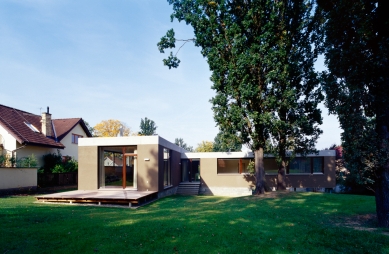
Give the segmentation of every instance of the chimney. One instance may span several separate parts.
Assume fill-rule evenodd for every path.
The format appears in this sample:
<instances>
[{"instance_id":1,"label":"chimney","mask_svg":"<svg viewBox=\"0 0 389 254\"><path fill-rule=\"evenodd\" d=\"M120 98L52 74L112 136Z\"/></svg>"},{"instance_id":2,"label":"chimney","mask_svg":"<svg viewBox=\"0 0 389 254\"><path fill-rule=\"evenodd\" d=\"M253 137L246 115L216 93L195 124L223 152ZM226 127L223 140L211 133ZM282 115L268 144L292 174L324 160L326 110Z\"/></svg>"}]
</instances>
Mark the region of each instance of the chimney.
<instances>
[{"instance_id":1,"label":"chimney","mask_svg":"<svg viewBox=\"0 0 389 254\"><path fill-rule=\"evenodd\" d=\"M49 107L47 107L47 112L43 112L42 115L42 121L41 119L42 125L42 133L46 136L53 136L52 133L52 125L51 114L49 112Z\"/></svg>"}]
</instances>

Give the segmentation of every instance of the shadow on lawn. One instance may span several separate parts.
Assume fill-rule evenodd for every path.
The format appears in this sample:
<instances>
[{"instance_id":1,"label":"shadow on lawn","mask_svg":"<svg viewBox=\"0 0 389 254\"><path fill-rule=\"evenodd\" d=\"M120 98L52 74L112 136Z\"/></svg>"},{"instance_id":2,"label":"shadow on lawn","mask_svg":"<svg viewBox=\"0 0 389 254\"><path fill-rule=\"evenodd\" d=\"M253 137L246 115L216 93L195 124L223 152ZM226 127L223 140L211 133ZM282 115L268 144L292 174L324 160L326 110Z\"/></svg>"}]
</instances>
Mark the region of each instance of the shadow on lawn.
<instances>
[{"instance_id":1,"label":"shadow on lawn","mask_svg":"<svg viewBox=\"0 0 389 254\"><path fill-rule=\"evenodd\" d=\"M363 253L384 253L389 251L388 237L374 232L359 231L333 223L333 219L341 221L357 214L371 213L374 200L369 197L354 197L346 198L340 195L309 193L293 193L272 198L259 198L255 196L236 198L205 196L173 196L164 198L135 210L100 207L52 205L33 204L31 197L18 197L7 199L0 208L0 221L3 226L0 231L5 237L0 239L1 253L33 252L39 248L44 253L50 253L49 245L55 252L110 253L124 253L133 251L139 253L265 253L334 253L338 252Z\"/></svg>"}]
</instances>

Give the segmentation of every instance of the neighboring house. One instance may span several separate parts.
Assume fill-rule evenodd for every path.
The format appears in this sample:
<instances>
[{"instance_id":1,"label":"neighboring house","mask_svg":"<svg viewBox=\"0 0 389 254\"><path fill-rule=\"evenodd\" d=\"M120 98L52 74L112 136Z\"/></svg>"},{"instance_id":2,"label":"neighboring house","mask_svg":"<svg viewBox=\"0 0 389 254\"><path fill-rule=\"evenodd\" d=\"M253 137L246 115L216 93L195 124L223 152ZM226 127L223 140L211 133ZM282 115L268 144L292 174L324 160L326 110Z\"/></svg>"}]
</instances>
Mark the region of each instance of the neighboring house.
<instances>
[{"instance_id":1,"label":"neighboring house","mask_svg":"<svg viewBox=\"0 0 389 254\"><path fill-rule=\"evenodd\" d=\"M58 148L62 156L71 156L78 161L78 139L92 136L82 118L56 119L52 119L47 107L47 112L43 112L41 116L3 105L0 105L0 154L9 156L13 156L18 159L34 155L38 160L38 166L42 166L42 155L50 153L57 153Z\"/></svg>"},{"instance_id":2,"label":"neighboring house","mask_svg":"<svg viewBox=\"0 0 389 254\"><path fill-rule=\"evenodd\" d=\"M159 196L163 196L167 193L175 193L181 182L200 181L200 193L219 195L250 195L254 186L253 177L247 173L247 165L253 158L253 153L237 152L191 153L159 136L135 136L131 137L97 138L81 139L79 143L79 155L78 190L121 189L141 191L157 191ZM310 155L306 157L296 157L287 169L285 181L288 188L318 188L322 189L335 187L335 151L322 151L317 155ZM268 156L264 160L267 184L272 188L276 187L277 167L274 157ZM122 166L111 166L106 164L107 155L124 158Z\"/></svg>"},{"instance_id":3,"label":"neighboring house","mask_svg":"<svg viewBox=\"0 0 389 254\"><path fill-rule=\"evenodd\" d=\"M122 166L123 164L123 162L121 158L115 157L115 155L114 153L111 157L111 155L106 156L104 160L104 166Z\"/></svg>"}]
</instances>

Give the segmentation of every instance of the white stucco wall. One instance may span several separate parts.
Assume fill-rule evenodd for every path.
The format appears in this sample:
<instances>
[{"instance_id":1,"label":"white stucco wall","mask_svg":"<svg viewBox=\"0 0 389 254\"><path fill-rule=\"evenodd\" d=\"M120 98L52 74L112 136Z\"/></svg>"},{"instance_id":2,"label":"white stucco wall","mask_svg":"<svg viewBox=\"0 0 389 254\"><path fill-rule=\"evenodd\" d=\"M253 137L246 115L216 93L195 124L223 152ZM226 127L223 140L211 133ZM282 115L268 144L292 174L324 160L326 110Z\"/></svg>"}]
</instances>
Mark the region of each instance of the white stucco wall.
<instances>
[{"instance_id":1,"label":"white stucco wall","mask_svg":"<svg viewBox=\"0 0 389 254\"><path fill-rule=\"evenodd\" d=\"M15 150L17 147L17 142L15 138L5 129L1 126L0 127L0 135L2 136L3 140L3 145L4 149L11 151Z\"/></svg>"},{"instance_id":2,"label":"white stucco wall","mask_svg":"<svg viewBox=\"0 0 389 254\"><path fill-rule=\"evenodd\" d=\"M65 149L61 150L61 154L64 156L70 156L74 158L76 160L78 160L78 144L76 144L72 143L72 134L75 134L83 136L83 138L87 138L87 136L80 124L77 124L61 141L61 142L65 147Z\"/></svg>"}]
</instances>

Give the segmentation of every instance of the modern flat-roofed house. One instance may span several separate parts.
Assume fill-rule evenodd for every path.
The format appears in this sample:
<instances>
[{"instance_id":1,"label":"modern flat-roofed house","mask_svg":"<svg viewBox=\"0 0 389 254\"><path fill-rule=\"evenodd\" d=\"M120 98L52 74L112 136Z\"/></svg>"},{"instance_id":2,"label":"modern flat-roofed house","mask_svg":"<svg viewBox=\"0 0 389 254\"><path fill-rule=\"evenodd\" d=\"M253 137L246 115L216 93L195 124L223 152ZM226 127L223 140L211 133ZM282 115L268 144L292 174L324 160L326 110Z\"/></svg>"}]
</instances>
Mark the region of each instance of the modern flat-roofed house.
<instances>
[{"instance_id":1,"label":"modern flat-roofed house","mask_svg":"<svg viewBox=\"0 0 389 254\"><path fill-rule=\"evenodd\" d=\"M48 109L40 115L34 114L10 107L2 105L0 105L0 155L5 155L19 159L33 155L38 159L38 166L42 166L42 155L50 153L56 153L58 148L63 156L69 156L77 160L78 158L78 140L83 137L90 137L92 136L82 118L52 119Z\"/></svg>"},{"instance_id":2,"label":"modern flat-roofed house","mask_svg":"<svg viewBox=\"0 0 389 254\"><path fill-rule=\"evenodd\" d=\"M158 136L135 136L133 137L99 138L80 139L79 146L79 164L78 189L86 191L109 190L151 191L158 193L159 197L180 192L180 188L186 188L185 183L189 184L192 188L194 184L198 190L193 193L236 196L251 195L254 185L253 179L247 172L248 163L253 159L253 153L249 152L209 153L192 153ZM326 150L314 155L310 155L306 157L296 157L287 169L285 180L288 188L335 188L335 151ZM267 184L271 187L276 187L277 169L274 157L266 156L264 160ZM121 165L112 166L106 164L107 158L120 158Z\"/></svg>"}]
</instances>

